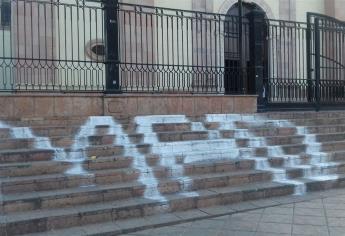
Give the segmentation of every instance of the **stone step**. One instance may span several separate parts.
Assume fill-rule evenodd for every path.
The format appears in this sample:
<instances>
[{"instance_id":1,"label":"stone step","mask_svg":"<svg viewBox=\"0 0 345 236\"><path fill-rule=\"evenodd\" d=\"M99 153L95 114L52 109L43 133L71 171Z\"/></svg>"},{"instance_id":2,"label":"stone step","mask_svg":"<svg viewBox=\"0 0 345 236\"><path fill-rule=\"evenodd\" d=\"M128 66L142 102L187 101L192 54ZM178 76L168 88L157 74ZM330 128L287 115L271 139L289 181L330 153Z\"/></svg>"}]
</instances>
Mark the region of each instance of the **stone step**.
<instances>
[{"instance_id":1,"label":"stone step","mask_svg":"<svg viewBox=\"0 0 345 236\"><path fill-rule=\"evenodd\" d=\"M32 162L25 162L5 164L0 164L0 177L10 177L29 176L51 174L65 172L73 166L73 162L63 161L36 161ZM108 157L98 157L95 159L87 159L82 163L82 167L86 170L116 169L121 168L128 168L131 166L133 159L132 157L116 156L112 156Z\"/></svg>"},{"instance_id":2,"label":"stone step","mask_svg":"<svg viewBox=\"0 0 345 236\"><path fill-rule=\"evenodd\" d=\"M316 141L321 143L324 142L337 141L341 141L345 140L345 133L339 132L337 133L333 133L321 134L317 134L315 135ZM307 136L308 138L308 135Z\"/></svg>"},{"instance_id":3,"label":"stone step","mask_svg":"<svg viewBox=\"0 0 345 236\"><path fill-rule=\"evenodd\" d=\"M305 119L283 120L250 120L252 119L244 120L239 120L220 122L225 124L232 123L238 128L243 128L241 129L249 128L262 127L260 128L279 127L289 127L302 126L306 127L311 126L335 125L344 125L345 123L345 119L341 118L332 118L328 119L316 118L311 118L309 119Z\"/></svg>"},{"instance_id":4,"label":"stone step","mask_svg":"<svg viewBox=\"0 0 345 236\"><path fill-rule=\"evenodd\" d=\"M333 125L329 125L311 126L307 126L303 128L300 128L300 132L307 134L321 134L338 133L344 133L345 131L345 125L338 124L340 125L335 124Z\"/></svg>"},{"instance_id":5,"label":"stone step","mask_svg":"<svg viewBox=\"0 0 345 236\"><path fill-rule=\"evenodd\" d=\"M301 135L295 135L293 136L270 136L263 138L254 137L250 138L240 138L236 139L236 142L239 147L252 147L265 146L269 146L286 145L299 144L304 142L305 136Z\"/></svg>"},{"instance_id":6,"label":"stone step","mask_svg":"<svg viewBox=\"0 0 345 236\"><path fill-rule=\"evenodd\" d=\"M84 163L79 163L87 172L74 175L67 174L76 163L56 162L45 162L23 163L4 165L2 171L4 175L3 180L2 189L3 193L12 193L34 191L42 191L63 188L86 186L94 184L105 184L136 179L139 175L144 175L151 171L147 169L134 169L130 166L133 162L133 158L129 157L108 157L104 158L98 158L95 160L88 160ZM205 160L198 163L190 163L182 164L181 167L171 166L162 166L157 163L151 169L156 178L172 178L176 177L176 172L180 178L180 174L187 175L193 175L232 172L236 173L238 171L252 170L255 164L253 160L229 160L207 161ZM33 164L30 166L27 164Z\"/></svg>"},{"instance_id":7,"label":"stone step","mask_svg":"<svg viewBox=\"0 0 345 236\"><path fill-rule=\"evenodd\" d=\"M278 148L282 150L283 150L284 154L289 155L297 155L302 154L307 152L325 152L340 151L345 150L345 140L343 141L336 141L319 143L299 144L270 146L265 147L255 148L255 152L257 156L267 156L269 151L267 150L270 149Z\"/></svg>"},{"instance_id":8,"label":"stone step","mask_svg":"<svg viewBox=\"0 0 345 236\"><path fill-rule=\"evenodd\" d=\"M342 118L319 118L301 119L295 119L290 121L293 122L294 125L301 126L310 126L320 125L324 125L337 124L335 125L343 124L341 125L345 124L345 120L344 117L340 117Z\"/></svg>"},{"instance_id":9,"label":"stone step","mask_svg":"<svg viewBox=\"0 0 345 236\"><path fill-rule=\"evenodd\" d=\"M16 235L40 232L65 228L109 221L115 221L123 219L153 215L164 212L172 212L216 205L225 205L243 201L288 195L293 193L294 189L294 185L268 182L266 183L255 184L237 187L214 188L207 190L202 190L193 195L180 193L165 196L166 201L159 201L142 198L134 198L129 200L119 201L88 205L76 206L72 208L47 210L32 211L9 214L0 219L0 225L3 225L8 235Z\"/></svg>"},{"instance_id":10,"label":"stone step","mask_svg":"<svg viewBox=\"0 0 345 236\"><path fill-rule=\"evenodd\" d=\"M312 156L305 154L302 155L293 155L277 156L267 157L268 160L271 167L279 168L283 166L290 166L291 164L296 165L294 164L304 165L309 164ZM322 157L319 158L320 162L324 160L329 160L326 158L321 158Z\"/></svg>"},{"instance_id":11,"label":"stone step","mask_svg":"<svg viewBox=\"0 0 345 236\"><path fill-rule=\"evenodd\" d=\"M163 132L157 133L158 140L161 142L172 142L181 141L200 140L208 140L209 138L209 132L207 131L191 131L175 132L169 131L171 132Z\"/></svg>"},{"instance_id":12,"label":"stone step","mask_svg":"<svg viewBox=\"0 0 345 236\"><path fill-rule=\"evenodd\" d=\"M159 181L158 186L146 186L136 181L135 182L121 183L109 185L99 185L51 191L43 191L38 194L34 192L8 195L4 195L2 204L4 213L29 211L34 210L56 208L62 208L84 204L105 202L126 199L143 196L145 189L149 194L154 188L158 188L159 192L164 195L187 191L183 188L186 188L187 184L185 179L175 178L170 179L163 179ZM251 170L232 173L223 173L200 175L190 176L188 179L188 191L197 191L217 187L233 187L262 182L270 181L272 175L268 172ZM145 197L151 197L146 194Z\"/></svg>"},{"instance_id":13,"label":"stone step","mask_svg":"<svg viewBox=\"0 0 345 236\"><path fill-rule=\"evenodd\" d=\"M114 183L132 181L138 179L139 175L145 170L136 170L132 168L122 169L111 169L96 171L89 172L82 174L78 175L58 174L42 175L38 176L29 176L6 178L1 179L2 184L1 187L3 194L18 193L28 192L35 191L43 191L61 189L76 187L107 184ZM159 170L157 167L157 171Z\"/></svg>"},{"instance_id":14,"label":"stone step","mask_svg":"<svg viewBox=\"0 0 345 236\"><path fill-rule=\"evenodd\" d=\"M343 174L332 174L330 175L326 175L313 177L296 179L298 181L302 182L306 184L307 190L308 192L325 190L337 188L344 188L345 186L345 175Z\"/></svg>"},{"instance_id":15,"label":"stone step","mask_svg":"<svg viewBox=\"0 0 345 236\"><path fill-rule=\"evenodd\" d=\"M213 160L203 161L195 163L183 164L184 170L184 174L187 175L194 175L212 173L230 172L254 169L255 165L255 160L239 159L237 160Z\"/></svg>"},{"instance_id":16,"label":"stone step","mask_svg":"<svg viewBox=\"0 0 345 236\"><path fill-rule=\"evenodd\" d=\"M336 174L343 173L345 173L345 162L336 162L334 163L319 163L307 165L300 165L289 167L285 167L286 171L287 169L287 174L290 179L300 178L305 177L311 177Z\"/></svg>"},{"instance_id":17,"label":"stone step","mask_svg":"<svg viewBox=\"0 0 345 236\"><path fill-rule=\"evenodd\" d=\"M51 161L34 161L0 164L0 177L9 177L32 176L61 173L65 172L73 166L73 162L67 161L55 161L49 160ZM212 153L212 155L218 155L219 159L217 160L202 160L196 163L180 163L183 165L184 173L188 175L202 173L220 172L250 169L254 168L255 164L253 160L232 159L228 154L228 150L226 150L220 154ZM120 155L120 156L97 157L94 159L89 158L82 162L81 164L84 169L89 171L98 170L102 170L124 168L129 168L133 162L133 157L125 157ZM159 155L146 155L146 161L149 166L154 166L161 165L161 160ZM166 175L173 172L173 166L165 166ZM203 156L206 153L202 152L198 154ZM197 153L193 154L198 155Z\"/></svg>"},{"instance_id":18,"label":"stone step","mask_svg":"<svg viewBox=\"0 0 345 236\"><path fill-rule=\"evenodd\" d=\"M221 206L223 210L219 210L219 208L210 207L202 208L202 211L198 210L187 210L183 212L167 213L161 213L157 215L147 216L138 220L137 218L111 221L106 222L79 226L63 229L39 233L30 234L30 236L57 236L66 235L83 236L87 235L91 236L102 235L122 235L128 233L132 233L136 231L176 224L188 222L192 220L203 219L211 217L221 216L227 213L227 215L237 209L237 204L232 204L230 205L225 205ZM315 186L319 188L326 185L327 187L332 186L339 186L339 184L335 184L330 180L328 185L315 182ZM258 201L253 201L252 203L260 205L260 200ZM250 210L254 210L261 207L254 207ZM307 184L311 180L304 179ZM302 201L306 198L301 198L297 201ZM279 202L279 197L274 199ZM310 191L312 191L312 185L310 185ZM284 197L281 201L285 202ZM280 205L279 203L275 203L276 205ZM3 229L4 233L5 229Z\"/></svg>"},{"instance_id":19,"label":"stone step","mask_svg":"<svg viewBox=\"0 0 345 236\"><path fill-rule=\"evenodd\" d=\"M11 138L11 134L10 129L6 128L0 128L0 139L2 139Z\"/></svg>"},{"instance_id":20,"label":"stone step","mask_svg":"<svg viewBox=\"0 0 345 236\"><path fill-rule=\"evenodd\" d=\"M334 152L329 152L329 154L328 154L330 158L331 161L345 161L345 151L332 151Z\"/></svg>"},{"instance_id":21,"label":"stone step","mask_svg":"<svg viewBox=\"0 0 345 236\"><path fill-rule=\"evenodd\" d=\"M185 122L181 123L154 123L152 126L153 131L156 132L187 132L191 131L191 126L193 125L189 122Z\"/></svg>"},{"instance_id":22,"label":"stone step","mask_svg":"<svg viewBox=\"0 0 345 236\"><path fill-rule=\"evenodd\" d=\"M37 140L33 138L23 138L19 139L13 138L9 138L11 139L0 139L0 149L14 149L23 148L28 149L33 148L36 146L34 145L39 145L43 143L43 141ZM113 144L113 143L115 139L115 135L95 135L91 136L85 137L85 139L88 143L90 146L109 145ZM52 137L48 139L53 147L63 148L66 148L71 146L76 142L75 137L65 136L61 136L59 137Z\"/></svg>"},{"instance_id":23,"label":"stone step","mask_svg":"<svg viewBox=\"0 0 345 236\"><path fill-rule=\"evenodd\" d=\"M318 117L319 118L330 118L345 117L345 112L341 111L322 111L318 112L308 111L305 111L301 112L270 112L262 114L257 114L261 117L272 119L300 119L305 118L305 119Z\"/></svg>"},{"instance_id":24,"label":"stone step","mask_svg":"<svg viewBox=\"0 0 345 236\"><path fill-rule=\"evenodd\" d=\"M8 138L2 139L0 137L0 150L11 149L29 149L34 148L35 143L35 139L25 139L27 138L21 139Z\"/></svg>"},{"instance_id":25,"label":"stone step","mask_svg":"<svg viewBox=\"0 0 345 236\"><path fill-rule=\"evenodd\" d=\"M39 161L43 161L52 160L54 156L54 151L52 150L29 149L28 149L18 149L14 150L0 150L0 163L9 163L24 162Z\"/></svg>"},{"instance_id":26,"label":"stone step","mask_svg":"<svg viewBox=\"0 0 345 236\"><path fill-rule=\"evenodd\" d=\"M84 148L81 147L76 149L70 148L64 149L65 153L55 152L55 150L47 149L32 149L0 150L0 164L6 163L25 162L40 161L51 160L55 157L58 159L64 158L68 158L68 155L78 156L78 159L83 159L87 157L97 156L98 157L102 156L121 155L123 154L123 146L117 145L97 145ZM143 154L147 153L150 149L150 145L144 144L129 147L129 149L136 150Z\"/></svg>"}]
</instances>

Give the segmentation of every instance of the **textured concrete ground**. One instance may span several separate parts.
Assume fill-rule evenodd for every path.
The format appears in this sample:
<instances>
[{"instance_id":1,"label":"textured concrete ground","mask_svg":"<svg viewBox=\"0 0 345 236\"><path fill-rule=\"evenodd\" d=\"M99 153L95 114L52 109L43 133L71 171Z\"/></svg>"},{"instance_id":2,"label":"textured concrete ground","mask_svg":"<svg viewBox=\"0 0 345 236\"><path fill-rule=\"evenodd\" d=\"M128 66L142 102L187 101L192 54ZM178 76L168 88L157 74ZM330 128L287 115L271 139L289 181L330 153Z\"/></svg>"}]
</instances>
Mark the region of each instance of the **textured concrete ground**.
<instances>
[{"instance_id":1,"label":"textured concrete ground","mask_svg":"<svg viewBox=\"0 0 345 236\"><path fill-rule=\"evenodd\" d=\"M264 208L237 213L209 219L185 223L177 225L158 228L132 233L126 235L135 236L198 236L277 236L302 235L325 236L345 236L345 190L337 190L333 191L329 191L329 196L312 197L308 201L309 195L304 202L289 203L277 206Z\"/></svg>"}]
</instances>

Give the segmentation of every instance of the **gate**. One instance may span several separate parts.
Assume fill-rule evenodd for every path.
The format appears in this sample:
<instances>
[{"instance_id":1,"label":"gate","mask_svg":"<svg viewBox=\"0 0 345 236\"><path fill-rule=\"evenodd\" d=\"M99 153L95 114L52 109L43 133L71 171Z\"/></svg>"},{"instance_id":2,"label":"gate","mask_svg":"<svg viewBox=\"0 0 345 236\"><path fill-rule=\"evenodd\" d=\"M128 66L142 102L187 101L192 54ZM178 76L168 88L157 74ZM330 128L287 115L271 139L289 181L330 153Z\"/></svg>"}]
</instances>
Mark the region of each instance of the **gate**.
<instances>
[{"instance_id":1,"label":"gate","mask_svg":"<svg viewBox=\"0 0 345 236\"><path fill-rule=\"evenodd\" d=\"M267 20L269 25L268 52L269 57L268 61L269 71L265 86L267 93L264 102L267 109L294 109L298 108L305 109L313 109L330 108L345 105L345 23L331 17L314 13L307 13L307 23L298 22Z\"/></svg>"}]
</instances>

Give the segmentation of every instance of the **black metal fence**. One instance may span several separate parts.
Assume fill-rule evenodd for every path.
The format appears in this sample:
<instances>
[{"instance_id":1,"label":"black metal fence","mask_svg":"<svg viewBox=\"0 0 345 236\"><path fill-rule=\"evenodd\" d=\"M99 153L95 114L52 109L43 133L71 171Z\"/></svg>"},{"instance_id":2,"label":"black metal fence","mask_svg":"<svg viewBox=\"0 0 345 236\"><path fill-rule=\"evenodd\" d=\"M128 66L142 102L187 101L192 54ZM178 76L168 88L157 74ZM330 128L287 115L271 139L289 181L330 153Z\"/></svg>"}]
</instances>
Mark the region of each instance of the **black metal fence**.
<instances>
[{"instance_id":1,"label":"black metal fence","mask_svg":"<svg viewBox=\"0 0 345 236\"><path fill-rule=\"evenodd\" d=\"M303 103L308 102L308 88L310 84L308 81L308 71L307 48L309 37L308 33L309 28L307 23L300 22L273 20L267 20L266 23L268 26L268 61L267 65L268 69L266 85L267 97L268 103Z\"/></svg>"},{"instance_id":2,"label":"black metal fence","mask_svg":"<svg viewBox=\"0 0 345 236\"><path fill-rule=\"evenodd\" d=\"M315 93L315 98L316 106L319 107L322 105L335 104L340 104L345 102L345 22L342 22L327 16L316 14L309 14L308 17L310 22L314 24L315 31L314 48L311 44L311 59L314 63L314 67ZM313 79L312 74L310 79Z\"/></svg>"},{"instance_id":3,"label":"black metal fence","mask_svg":"<svg viewBox=\"0 0 345 236\"><path fill-rule=\"evenodd\" d=\"M247 93L243 78L246 74L238 61L244 57L249 61L248 42L248 22L244 21L241 29L239 17L193 11L189 11L128 4L117 4L112 0L95 1L61 0L54 1L18 0L11 0L1 6L1 19L7 19L6 12L10 11L11 17L0 30L0 91L44 91L83 92L88 91L174 93ZM238 50L242 38L245 43L244 50Z\"/></svg>"},{"instance_id":4,"label":"black metal fence","mask_svg":"<svg viewBox=\"0 0 345 236\"><path fill-rule=\"evenodd\" d=\"M38 0L9 0L1 2L0 49L0 91L88 92L133 93L203 93L226 94L258 94L260 106L273 107L319 106L330 104L340 104L345 101L345 28L344 23L330 17L309 13L307 23L266 19L264 13L252 11L243 17L210 13L117 3L113 0L96 1L60 0L48 1Z\"/></svg>"},{"instance_id":5,"label":"black metal fence","mask_svg":"<svg viewBox=\"0 0 345 236\"><path fill-rule=\"evenodd\" d=\"M104 34L104 9L99 3L75 1L72 5L70 1L42 1L20 0L11 0L1 6L1 19L6 18L4 14L11 14L10 22L6 21L6 25L1 25L0 36L0 90L6 91L104 91L105 81Z\"/></svg>"},{"instance_id":6,"label":"black metal fence","mask_svg":"<svg viewBox=\"0 0 345 236\"><path fill-rule=\"evenodd\" d=\"M304 107L309 106L318 109L322 106L344 105L345 99L345 23L328 16L312 13L307 13L307 23L279 21L268 20L269 28L269 72L267 80L267 104L272 107L289 108Z\"/></svg>"},{"instance_id":7,"label":"black metal fence","mask_svg":"<svg viewBox=\"0 0 345 236\"><path fill-rule=\"evenodd\" d=\"M240 54L239 45L242 38L248 45L248 22L243 22L243 38L239 34L239 17L200 12L124 4L120 4L118 16L119 20L120 49L120 64L119 68L121 91L128 92L159 92L214 93L241 93L246 91L241 76L241 70L239 66ZM249 59L249 52L245 50L241 52Z\"/></svg>"}]
</instances>

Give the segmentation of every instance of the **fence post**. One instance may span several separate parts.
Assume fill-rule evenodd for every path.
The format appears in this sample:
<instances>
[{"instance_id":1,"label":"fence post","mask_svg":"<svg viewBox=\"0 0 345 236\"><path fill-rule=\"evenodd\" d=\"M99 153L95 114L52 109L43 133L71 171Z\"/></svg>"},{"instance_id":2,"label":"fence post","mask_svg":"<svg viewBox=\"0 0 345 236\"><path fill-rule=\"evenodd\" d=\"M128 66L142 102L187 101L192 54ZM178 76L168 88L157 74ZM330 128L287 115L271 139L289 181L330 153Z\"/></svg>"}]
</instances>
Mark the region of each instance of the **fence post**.
<instances>
[{"instance_id":1,"label":"fence post","mask_svg":"<svg viewBox=\"0 0 345 236\"><path fill-rule=\"evenodd\" d=\"M266 101L267 93L264 82L264 49L265 39L264 34L265 30L265 15L263 11L252 10L247 16L250 22L249 25L249 34L250 56L250 71L249 76L248 83L250 87L255 88L256 93L258 96L257 105L258 103L258 110L264 110L266 106Z\"/></svg>"},{"instance_id":2,"label":"fence post","mask_svg":"<svg viewBox=\"0 0 345 236\"><path fill-rule=\"evenodd\" d=\"M118 0L103 0L104 7L104 11L105 45L106 50L105 53L105 70L106 80L105 93L120 93L119 72L119 49L118 42L119 38L118 21Z\"/></svg>"},{"instance_id":3,"label":"fence post","mask_svg":"<svg viewBox=\"0 0 345 236\"><path fill-rule=\"evenodd\" d=\"M315 103L316 111L319 111L320 109L320 59L320 20L319 18L315 18Z\"/></svg>"},{"instance_id":4,"label":"fence post","mask_svg":"<svg viewBox=\"0 0 345 236\"><path fill-rule=\"evenodd\" d=\"M312 63L311 64L313 54L312 45L312 31L311 18L311 14L309 13L307 13L307 22L306 41L306 53L307 77L307 98L309 103L312 103L313 101L314 95L312 79L312 74L313 70Z\"/></svg>"}]
</instances>

